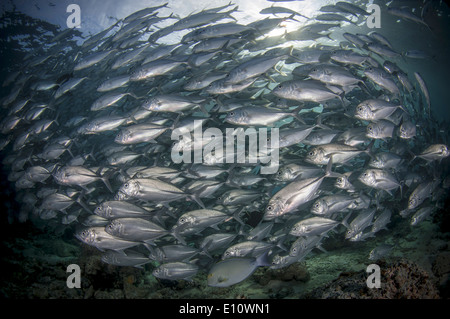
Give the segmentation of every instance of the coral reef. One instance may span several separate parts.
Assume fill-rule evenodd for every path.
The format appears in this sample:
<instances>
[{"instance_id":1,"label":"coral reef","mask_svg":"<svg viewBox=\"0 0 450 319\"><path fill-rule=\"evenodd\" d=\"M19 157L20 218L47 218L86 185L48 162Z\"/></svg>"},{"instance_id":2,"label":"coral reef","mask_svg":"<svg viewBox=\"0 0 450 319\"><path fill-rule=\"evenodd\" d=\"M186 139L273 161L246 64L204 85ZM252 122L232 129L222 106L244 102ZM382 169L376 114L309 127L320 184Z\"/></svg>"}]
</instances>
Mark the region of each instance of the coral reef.
<instances>
[{"instance_id":1,"label":"coral reef","mask_svg":"<svg viewBox=\"0 0 450 319\"><path fill-rule=\"evenodd\" d=\"M325 299L436 299L440 298L438 290L433 280L432 276L418 265L408 260L403 259L392 263L383 262L379 264L381 271L381 288L368 288L366 281L368 274L364 271L352 273L343 273L334 281L303 296L304 298Z\"/></svg>"}]
</instances>

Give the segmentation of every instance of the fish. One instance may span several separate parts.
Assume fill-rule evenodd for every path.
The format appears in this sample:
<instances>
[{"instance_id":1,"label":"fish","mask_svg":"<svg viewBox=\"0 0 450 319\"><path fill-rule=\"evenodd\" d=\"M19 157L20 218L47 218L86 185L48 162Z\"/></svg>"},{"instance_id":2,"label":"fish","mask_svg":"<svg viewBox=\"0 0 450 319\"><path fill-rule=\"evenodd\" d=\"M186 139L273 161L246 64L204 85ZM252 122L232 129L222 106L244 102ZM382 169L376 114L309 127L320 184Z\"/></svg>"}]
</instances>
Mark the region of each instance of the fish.
<instances>
[{"instance_id":1,"label":"fish","mask_svg":"<svg viewBox=\"0 0 450 319\"><path fill-rule=\"evenodd\" d=\"M107 219L113 219L131 217L144 217L151 216L151 209L145 209L141 207L125 201L104 201L93 210L94 214Z\"/></svg>"},{"instance_id":2,"label":"fish","mask_svg":"<svg viewBox=\"0 0 450 319\"><path fill-rule=\"evenodd\" d=\"M105 231L112 236L126 240L138 242L142 242L149 243L158 238L166 235L170 233L165 229L159 225L145 219L136 217L124 217L122 218L117 218L111 221L105 227Z\"/></svg>"},{"instance_id":3,"label":"fish","mask_svg":"<svg viewBox=\"0 0 450 319\"><path fill-rule=\"evenodd\" d=\"M354 199L353 197L346 195L330 195L328 196L324 196L315 201L311 209L311 213L321 216L330 217L335 213L344 211L347 208L353 203Z\"/></svg>"},{"instance_id":4,"label":"fish","mask_svg":"<svg viewBox=\"0 0 450 319\"><path fill-rule=\"evenodd\" d=\"M54 95L54 99L57 99L68 92L73 90L85 80L87 79L87 77L84 77L80 78L73 78L69 80L60 86L59 87L55 93Z\"/></svg>"},{"instance_id":5,"label":"fish","mask_svg":"<svg viewBox=\"0 0 450 319\"><path fill-rule=\"evenodd\" d=\"M327 169L324 175L317 177L302 179L298 177L271 197L266 208L263 219L266 220L271 220L291 212L298 208L301 205L313 199L316 192L325 178L334 176L331 170L332 160L330 159L327 165Z\"/></svg>"},{"instance_id":6,"label":"fish","mask_svg":"<svg viewBox=\"0 0 450 319\"><path fill-rule=\"evenodd\" d=\"M383 244L380 245L376 247L370 252L369 257L370 260L375 261L386 257L390 254L394 247L393 245Z\"/></svg>"},{"instance_id":7,"label":"fish","mask_svg":"<svg viewBox=\"0 0 450 319\"><path fill-rule=\"evenodd\" d=\"M272 109L261 107L243 107L230 111L224 119L227 123L238 125L253 126L269 126L276 122L284 119L287 117L293 117L299 121L304 122L298 115L296 111L289 113L281 111L276 109Z\"/></svg>"},{"instance_id":8,"label":"fish","mask_svg":"<svg viewBox=\"0 0 450 319\"><path fill-rule=\"evenodd\" d=\"M228 287L236 284L244 280L253 274L255 270L259 267L269 266L271 264L266 260L267 254L263 254L258 257L259 258L243 257L228 258L217 263L209 270L207 277L208 286L215 287Z\"/></svg>"},{"instance_id":9,"label":"fish","mask_svg":"<svg viewBox=\"0 0 450 319\"><path fill-rule=\"evenodd\" d=\"M128 95L137 98L133 93L112 93L100 97L93 103L91 107L91 111L97 111L102 110L108 107L113 105L118 102L123 98Z\"/></svg>"},{"instance_id":10,"label":"fish","mask_svg":"<svg viewBox=\"0 0 450 319\"><path fill-rule=\"evenodd\" d=\"M412 160L413 160L418 157L425 160L429 162L437 160L442 161L442 160L450 155L450 152L446 144L432 144L427 147L419 154L414 156Z\"/></svg>"},{"instance_id":11,"label":"fish","mask_svg":"<svg viewBox=\"0 0 450 319\"><path fill-rule=\"evenodd\" d=\"M423 203L425 199L426 199L431 196L433 192L440 182L440 181L441 180L438 179L434 180L426 181L424 182L419 184L412 192L409 197L407 209L411 210L415 209Z\"/></svg>"},{"instance_id":12,"label":"fish","mask_svg":"<svg viewBox=\"0 0 450 319\"><path fill-rule=\"evenodd\" d=\"M369 124L366 129L366 136L373 139L381 139L386 140L393 137L396 128L395 124L390 121L386 120L379 120Z\"/></svg>"},{"instance_id":13,"label":"fish","mask_svg":"<svg viewBox=\"0 0 450 319\"><path fill-rule=\"evenodd\" d=\"M139 242L129 241L117 238L109 234L105 231L105 227L89 227L91 228L82 229L76 232L75 235L76 238L90 246L92 246L102 251L110 250L115 251L122 251L128 248L134 247L140 244Z\"/></svg>"},{"instance_id":14,"label":"fish","mask_svg":"<svg viewBox=\"0 0 450 319\"><path fill-rule=\"evenodd\" d=\"M151 262L152 260L144 255L140 253L128 250L125 254L112 250L108 250L103 253L101 257L101 261L108 264L118 266L130 266L138 268L143 269L143 265Z\"/></svg>"},{"instance_id":15,"label":"fish","mask_svg":"<svg viewBox=\"0 0 450 319\"><path fill-rule=\"evenodd\" d=\"M373 188L383 190L387 192L392 195L391 191L401 187L400 183L393 174L385 170L379 169L367 169L360 175L358 179L366 185Z\"/></svg>"},{"instance_id":16,"label":"fish","mask_svg":"<svg viewBox=\"0 0 450 319\"><path fill-rule=\"evenodd\" d=\"M424 25L428 28L429 28L428 24L423 20L415 15L406 8L395 8L389 7L387 10L388 13L395 16Z\"/></svg>"},{"instance_id":17,"label":"fish","mask_svg":"<svg viewBox=\"0 0 450 319\"><path fill-rule=\"evenodd\" d=\"M152 275L156 277L156 278L172 280L184 280L191 281L193 276L195 276L199 270L199 267L196 265L191 263L175 262L165 263L153 270Z\"/></svg>"},{"instance_id":18,"label":"fish","mask_svg":"<svg viewBox=\"0 0 450 319\"><path fill-rule=\"evenodd\" d=\"M312 217L300 221L295 224L291 229L289 233L294 236L298 236L298 237L302 236L306 237L315 236L322 236L336 227L341 223L339 222L328 218L320 217Z\"/></svg>"},{"instance_id":19,"label":"fish","mask_svg":"<svg viewBox=\"0 0 450 319\"><path fill-rule=\"evenodd\" d=\"M235 84L249 79L260 75L264 74L274 67L278 63L283 60L284 60L288 57L283 55L281 56L264 56L253 58L248 61L241 64L233 69L226 75L225 79L225 83L230 84Z\"/></svg>"},{"instance_id":20,"label":"fish","mask_svg":"<svg viewBox=\"0 0 450 319\"><path fill-rule=\"evenodd\" d=\"M323 102L331 99L338 98L342 100L340 96L332 91L323 84L312 80L308 80L302 81L292 80L294 81L287 81L280 84L271 92L277 97L303 102L309 101L314 102Z\"/></svg>"},{"instance_id":21,"label":"fish","mask_svg":"<svg viewBox=\"0 0 450 319\"><path fill-rule=\"evenodd\" d=\"M345 163L352 159L361 154L370 152L371 144L369 144L365 150L362 150L353 146L345 145L343 144L332 143L316 146L309 150L305 158L305 162L317 165L323 165L327 164L331 159L334 164L341 163Z\"/></svg>"},{"instance_id":22,"label":"fish","mask_svg":"<svg viewBox=\"0 0 450 319\"><path fill-rule=\"evenodd\" d=\"M230 216L220 211L216 210L201 209L199 210L195 210L185 213L179 217L176 223L173 227L174 233L180 235L185 235L195 233L200 231L208 227L216 227L217 224L228 221L232 218L239 220L239 216Z\"/></svg>"},{"instance_id":23,"label":"fish","mask_svg":"<svg viewBox=\"0 0 450 319\"><path fill-rule=\"evenodd\" d=\"M192 196L184 192L179 188L172 184L157 179L145 178L134 178L123 183L116 195L116 199L123 200L127 198L132 198L147 201L169 202L171 201Z\"/></svg>"},{"instance_id":24,"label":"fish","mask_svg":"<svg viewBox=\"0 0 450 319\"><path fill-rule=\"evenodd\" d=\"M74 71L79 71L86 68L90 67L100 62L106 58L111 54L116 51L114 48L113 50L109 50L101 52L97 52L90 55L81 60L79 63L74 66Z\"/></svg>"},{"instance_id":25,"label":"fish","mask_svg":"<svg viewBox=\"0 0 450 319\"><path fill-rule=\"evenodd\" d=\"M59 167L54 171L52 175L55 180L58 184L71 186L76 185L82 187L99 180L101 180L110 191L113 192L112 188L108 180L108 176L100 176L91 170L85 167L81 166L71 166L68 165Z\"/></svg>"},{"instance_id":26,"label":"fish","mask_svg":"<svg viewBox=\"0 0 450 319\"><path fill-rule=\"evenodd\" d=\"M305 261L308 268L324 254L341 254L341 247L358 252L364 246L375 248L368 258L375 261L388 255L396 243L444 206L450 182L448 175L448 131L435 103L438 78L428 80L424 67L440 57L417 46L404 46L402 31L394 37L389 29L353 28L371 18L367 2L336 1L315 9L302 2L287 2L282 5L253 4L254 14L246 6L231 2L196 10L198 6L171 6L164 1L152 7L135 6L122 16L111 17L104 29L91 34L83 18L83 27L64 30L16 11L5 11L3 29L13 32L4 46L6 61L2 67L0 150L6 200L16 200L4 213L9 223L28 221L53 238L65 240L73 236L78 248L92 247L85 259L101 260L112 271L118 267L138 267L148 278L158 278L160 288L175 284L168 281L191 280L194 286L229 287L244 282L250 286L254 271L291 271L287 267ZM426 36L430 46L439 49L440 33L430 38L427 20L437 7L427 2L421 8L410 3L379 4L386 26L406 26L415 34L417 43ZM244 160L234 163L235 154L244 155ZM30 24L27 30L18 25L19 20ZM41 244L49 254L55 247ZM263 168L273 168L267 175Z\"/></svg>"},{"instance_id":27,"label":"fish","mask_svg":"<svg viewBox=\"0 0 450 319\"><path fill-rule=\"evenodd\" d=\"M392 103L382 100L376 100L370 99L372 100L367 100L359 104L356 108L355 117L362 120L371 121L383 120L388 118L391 115L398 109L404 110L401 105L396 105Z\"/></svg>"},{"instance_id":28,"label":"fish","mask_svg":"<svg viewBox=\"0 0 450 319\"><path fill-rule=\"evenodd\" d=\"M347 231L345 237L346 238L351 240L352 238L356 241L360 240L359 236L361 236L362 232L368 227L372 224L372 220L376 211L375 207L371 209L366 211L364 211L360 212L352 221L347 227Z\"/></svg>"},{"instance_id":29,"label":"fish","mask_svg":"<svg viewBox=\"0 0 450 319\"><path fill-rule=\"evenodd\" d=\"M174 245L166 245L158 247L152 248L153 252L150 253L149 257L154 260L156 260L162 264L166 263L177 262L187 262L196 255L201 252L195 248L180 244Z\"/></svg>"},{"instance_id":30,"label":"fish","mask_svg":"<svg viewBox=\"0 0 450 319\"><path fill-rule=\"evenodd\" d=\"M375 233L381 230L388 230L387 225L388 224L389 224L391 220L392 212L389 208L387 208L379 215L377 217L373 223L371 231L373 233Z\"/></svg>"},{"instance_id":31,"label":"fish","mask_svg":"<svg viewBox=\"0 0 450 319\"><path fill-rule=\"evenodd\" d=\"M411 221L411 226L416 226L421 222L429 217L432 213L434 209L434 207L430 206L425 206L427 207L423 207L420 209L412 216Z\"/></svg>"},{"instance_id":32,"label":"fish","mask_svg":"<svg viewBox=\"0 0 450 319\"><path fill-rule=\"evenodd\" d=\"M398 95L400 94L399 89L397 85L390 74L379 68L369 67L364 72L365 75L372 81L386 91L394 95Z\"/></svg>"},{"instance_id":33,"label":"fish","mask_svg":"<svg viewBox=\"0 0 450 319\"><path fill-rule=\"evenodd\" d=\"M380 152L382 153L378 153L374 154L374 157L370 160L368 165L371 167L381 169L391 169L389 168L395 169L399 168L404 159L398 155L394 153L386 152Z\"/></svg>"},{"instance_id":34,"label":"fish","mask_svg":"<svg viewBox=\"0 0 450 319\"><path fill-rule=\"evenodd\" d=\"M430 116L431 108L431 102L429 92L426 84L424 80L420 74L418 72L414 72L415 77L424 96L427 104L427 110L428 116Z\"/></svg>"}]
</instances>

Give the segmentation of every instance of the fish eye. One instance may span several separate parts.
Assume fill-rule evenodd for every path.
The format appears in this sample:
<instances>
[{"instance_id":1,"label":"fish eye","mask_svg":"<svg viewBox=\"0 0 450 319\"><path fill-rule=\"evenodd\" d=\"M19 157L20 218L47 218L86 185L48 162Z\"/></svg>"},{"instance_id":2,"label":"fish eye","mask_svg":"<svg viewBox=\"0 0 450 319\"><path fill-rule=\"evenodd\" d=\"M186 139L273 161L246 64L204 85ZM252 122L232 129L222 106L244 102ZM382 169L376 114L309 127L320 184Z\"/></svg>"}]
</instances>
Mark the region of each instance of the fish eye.
<instances>
[{"instance_id":1,"label":"fish eye","mask_svg":"<svg viewBox=\"0 0 450 319\"><path fill-rule=\"evenodd\" d=\"M315 208L319 208L319 204L317 202L315 205Z\"/></svg>"},{"instance_id":2,"label":"fish eye","mask_svg":"<svg viewBox=\"0 0 450 319\"><path fill-rule=\"evenodd\" d=\"M312 151L308 153L309 156L313 156L314 154L314 152Z\"/></svg>"},{"instance_id":3,"label":"fish eye","mask_svg":"<svg viewBox=\"0 0 450 319\"><path fill-rule=\"evenodd\" d=\"M281 89L284 87L280 84L279 86L278 84L278 88Z\"/></svg>"},{"instance_id":4,"label":"fish eye","mask_svg":"<svg viewBox=\"0 0 450 319\"><path fill-rule=\"evenodd\" d=\"M234 112L229 112L230 117L231 116L234 116Z\"/></svg>"},{"instance_id":5,"label":"fish eye","mask_svg":"<svg viewBox=\"0 0 450 319\"><path fill-rule=\"evenodd\" d=\"M339 177L337 180L337 182L342 183L343 182L343 178Z\"/></svg>"},{"instance_id":6,"label":"fish eye","mask_svg":"<svg viewBox=\"0 0 450 319\"><path fill-rule=\"evenodd\" d=\"M125 183L124 186L126 188L130 187L129 186L129 183Z\"/></svg>"},{"instance_id":7,"label":"fish eye","mask_svg":"<svg viewBox=\"0 0 450 319\"><path fill-rule=\"evenodd\" d=\"M270 211L274 208L272 206L268 206L267 209L269 211Z\"/></svg>"},{"instance_id":8,"label":"fish eye","mask_svg":"<svg viewBox=\"0 0 450 319\"><path fill-rule=\"evenodd\" d=\"M360 105L358 108L358 111L362 111L363 109Z\"/></svg>"},{"instance_id":9,"label":"fish eye","mask_svg":"<svg viewBox=\"0 0 450 319\"><path fill-rule=\"evenodd\" d=\"M372 131L372 126L369 126L368 129L370 131Z\"/></svg>"},{"instance_id":10,"label":"fish eye","mask_svg":"<svg viewBox=\"0 0 450 319\"><path fill-rule=\"evenodd\" d=\"M182 216L179 220L180 223L185 223L186 221L187 220L183 217Z\"/></svg>"}]
</instances>

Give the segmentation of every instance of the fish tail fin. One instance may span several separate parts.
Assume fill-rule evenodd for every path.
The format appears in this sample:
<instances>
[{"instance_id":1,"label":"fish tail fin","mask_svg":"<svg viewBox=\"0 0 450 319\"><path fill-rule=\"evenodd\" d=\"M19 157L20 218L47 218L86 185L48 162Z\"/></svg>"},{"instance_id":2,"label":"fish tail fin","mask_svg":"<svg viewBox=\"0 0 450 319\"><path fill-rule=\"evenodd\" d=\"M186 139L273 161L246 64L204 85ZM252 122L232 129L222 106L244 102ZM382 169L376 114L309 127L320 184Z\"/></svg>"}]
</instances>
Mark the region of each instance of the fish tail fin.
<instances>
[{"instance_id":1,"label":"fish tail fin","mask_svg":"<svg viewBox=\"0 0 450 319\"><path fill-rule=\"evenodd\" d=\"M175 226L171 232L171 235L182 244L185 245L186 245L186 242L183 237L181 237L180 233L180 229L178 228L182 228L181 231L187 227L180 226L176 226L176 228Z\"/></svg>"},{"instance_id":2,"label":"fish tail fin","mask_svg":"<svg viewBox=\"0 0 450 319\"><path fill-rule=\"evenodd\" d=\"M300 21L294 18L296 14L297 13L292 13L291 15L283 19L283 21L290 20L297 21L295 22L300 22Z\"/></svg>"},{"instance_id":3,"label":"fish tail fin","mask_svg":"<svg viewBox=\"0 0 450 319\"><path fill-rule=\"evenodd\" d=\"M71 151L71 148L73 144L72 144L68 146L66 150L70 155L72 158L76 158L75 157Z\"/></svg>"},{"instance_id":4,"label":"fish tail fin","mask_svg":"<svg viewBox=\"0 0 450 319\"><path fill-rule=\"evenodd\" d=\"M189 195L189 198L197 203L202 209L206 209L206 207L200 198L198 193L193 194Z\"/></svg>"},{"instance_id":5,"label":"fish tail fin","mask_svg":"<svg viewBox=\"0 0 450 319\"><path fill-rule=\"evenodd\" d=\"M317 116L316 125L314 126L316 126L323 129L331 130L332 129L328 126L323 124L322 121L322 113Z\"/></svg>"},{"instance_id":6,"label":"fish tail fin","mask_svg":"<svg viewBox=\"0 0 450 319\"><path fill-rule=\"evenodd\" d=\"M375 141L375 139L372 139L372 140L368 145L364 151L367 154L372 158L374 158L374 154L373 149Z\"/></svg>"},{"instance_id":7,"label":"fish tail fin","mask_svg":"<svg viewBox=\"0 0 450 319\"><path fill-rule=\"evenodd\" d=\"M204 255L211 259L214 259L206 249L206 247L198 254L203 255Z\"/></svg>"},{"instance_id":8,"label":"fish tail fin","mask_svg":"<svg viewBox=\"0 0 450 319\"><path fill-rule=\"evenodd\" d=\"M232 218L236 220L237 222L243 226L245 225L244 223L239 216L243 210L244 208L243 206L242 208L238 210L233 214Z\"/></svg>"},{"instance_id":9,"label":"fish tail fin","mask_svg":"<svg viewBox=\"0 0 450 319\"><path fill-rule=\"evenodd\" d=\"M178 114L171 126L170 129L173 130L175 129L179 122L181 115L182 114Z\"/></svg>"},{"instance_id":10,"label":"fish tail fin","mask_svg":"<svg viewBox=\"0 0 450 319\"><path fill-rule=\"evenodd\" d=\"M298 108L294 110L291 114L293 117L303 124L306 125L306 122L300 117L299 112L302 110L298 111L297 111L298 109Z\"/></svg>"},{"instance_id":11,"label":"fish tail fin","mask_svg":"<svg viewBox=\"0 0 450 319\"><path fill-rule=\"evenodd\" d=\"M82 197L83 197L85 193L84 189L80 194L76 200L77 203L84 209L91 214L93 214L93 213L89 208L86 203L84 203L83 199L82 201Z\"/></svg>"},{"instance_id":12,"label":"fish tail fin","mask_svg":"<svg viewBox=\"0 0 450 319\"><path fill-rule=\"evenodd\" d=\"M409 162L410 165L417 157L414 153L409 150L408 151L412 157L412 158Z\"/></svg>"},{"instance_id":13,"label":"fish tail fin","mask_svg":"<svg viewBox=\"0 0 450 319\"><path fill-rule=\"evenodd\" d=\"M153 260L157 259L155 258L157 255L155 250L152 246L152 245L146 242L141 243L148 249L150 254L148 256L149 259Z\"/></svg>"},{"instance_id":14,"label":"fish tail fin","mask_svg":"<svg viewBox=\"0 0 450 319\"><path fill-rule=\"evenodd\" d=\"M341 177L342 175L338 173L332 171L332 164L333 164L332 160L332 156L331 156L327 164L325 173L325 177L330 177L334 178Z\"/></svg>"},{"instance_id":15,"label":"fish tail fin","mask_svg":"<svg viewBox=\"0 0 450 319\"><path fill-rule=\"evenodd\" d=\"M109 179L117 172L110 170L112 171L109 171L102 176L101 175L101 179L105 185L111 193L115 193L114 192L109 181Z\"/></svg>"},{"instance_id":16,"label":"fish tail fin","mask_svg":"<svg viewBox=\"0 0 450 319\"><path fill-rule=\"evenodd\" d=\"M276 248L277 247L283 250L284 251L289 251L289 250L284 244L284 242L287 236L283 236L276 244Z\"/></svg>"},{"instance_id":17,"label":"fish tail fin","mask_svg":"<svg viewBox=\"0 0 450 319\"><path fill-rule=\"evenodd\" d=\"M353 214L349 213L348 213L341 222L341 223L345 228L349 229L350 227L347 221L350 217Z\"/></svg>"},{"instance_id":18,"label":"fish tail fin","mask_svg":"<svg viewBox=\"0 0 450 319\"><path fill-rule=\"evenodd\" d=\"M85 155L85 159L88 159L86 158L90 157L95 161L97 161L95 157L94 158L94 154L95 146L93 146L91 150L88 154Z\"/></svg>"},{"instance_id":19,"label":"fish tail fin","mask_svg":"<svg viewBox=\"0 0 450 319\"><path fill-rule=\"evenodd\" d=\"M209 116L209 113L206 109L203 104L199 104L199 107L201 111L205 114Z\"/></svg>"},{"instance_id":20,"label":"fish tail fin","mask_svg":"<svg viewBox=\"0 0 450 319\"><path fill-rule=\"evenodd\" d=\"M271 261L269 257L269 251L268 251L263 254L257 257L256 260L256 264L259 268L261 266L263 267L270 266L272 265Z\"/></svg>"}]
</instances>

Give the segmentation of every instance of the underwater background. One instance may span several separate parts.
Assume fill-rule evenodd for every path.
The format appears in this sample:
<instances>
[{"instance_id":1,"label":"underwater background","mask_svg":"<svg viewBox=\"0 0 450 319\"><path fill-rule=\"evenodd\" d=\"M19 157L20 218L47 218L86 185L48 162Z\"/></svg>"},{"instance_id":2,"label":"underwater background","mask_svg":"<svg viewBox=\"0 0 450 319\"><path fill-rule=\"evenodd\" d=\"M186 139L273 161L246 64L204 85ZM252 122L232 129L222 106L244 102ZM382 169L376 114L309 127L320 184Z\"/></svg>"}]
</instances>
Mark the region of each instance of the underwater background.
<instances>
[{"instance_id":1,"label":"underwater background","mask_svg":"<svg viewBox=\"0 0 450 319\"><path fill-rule=\"evenodd\" d=\"M449 131L450 17L449 3L445 1L344 1L364 8L373 3L382 7L380 29L368 29L363 16L347 12L345 16L357 23L330 20L326 23L340 23L329 32L316 31L312 40L297 41L281 36L286 32L293 32L301 26L324 23L316 19L324 6L336 6L337 1L232 1L171 1L6 1L1 4L0 40L1 70L0 74L1 122L0 178L1 246L0 289L2 298L19 299L331 299L349 298L362 299L448 299L450 273L449 156L421 159L419 153L431 145L449 145ZM354 114L357 105L365 99L365 87L372 97L401 102L417 130L417 136L405 142L396 135L386 139L364 138L360 150L372 144L373 150L392 151L398 142L408 149L399 154L403 161L392 169L401 186L390 195L380 189L371 189L357 181L356 192L338 191L331 180L325 179L318 193L297 210L306 213L299 219L275 221L269 233L257 241L272 244L270 255L287 256L296 238L272 239L271 235L289 234L294 224L307 218L312 205L319 196L342 193L357 198L363 193L371 199L369 206L348 213L353 217L376 208L377 218L387 209L391 210L390 220L381 230L371 231L372 221L360 233L369 237L362 240L347 240L343 215L329 217L344 222L331 232L320 234L320 242L300 259L282 267L263 265L242 281L227 287L208 286L208 272L229 245L216 252L213 264L206 254L194 255L184 260L195 260L200 270L188 278L158 278L154 272L164 262L150 258L137 267L102 262L103 251L76 238L81 227L99 227L83 223L87 215L79 200L88 205L91 212L104 201L116 200L129 176L123 173L130 167L160 165L186 173L192 171L190 166L174 165L170 160L170 134L164 133L157 139L165 148L151 152L146 147L157 143L132 144L128 149L145 157L114 165L102 151L112 144L119 129L92 135L77 130L82 124L68 125L71 120L81 115L83 124L97 116L89 108L98 97L97 87L110 77L131 73L142 60L111 70L111 64L125 50L120 47L124 40L110 41L123 25L120 20L143 8L160 6L168 2L167 6L157 9L158 17L176 16L180 19L203 10L223 6L222 12L238 7L227 22L245 25L267 18L292 17L290 13L266 15L258 13L263 9L278 6L300 12L295 21L287 21L273 37L281 46L280 55L287 61L291 47L283 44L293 40L295 49L299 52L315 49L332 52L339 49L352 50L371 57L377 54L347 41L343 33L368 35L375 30L389 40L398 55L391 57L381 55L374 58L380 67L388 59L407 74L414 87L410 92L396 79L400 97L382 88L363 74L370 66L338 64L363 81L365 86L345 92L345 113ZM316 114L325 114L321 123L341 132L351 127L366 127L370 121L339 119L340 105L328 108L323 101L278 100L272 92L294 68L287 63L277 68L281 72L267 71L256 80L269 82L226 94L204 103L212 118L226 122L230 110L214 113L217 100L226 106L227 99L254 101L260 99L274 103L277 111L292 112L293 106L307 109L302 119L318 131ZM233 189L249 190L261 196L239 205L245 208L240 216L243 226L237 220L227 221L230 226L216 225L222 232L235 234L238 239L232 244L244 241L250 230L273 219L267 218L267 203L286 183L272 176L250 185L234 185L226 174L206 180L191 174L178 184L187 187L185 181L219 180L220 186L202 199L207 208L219 210L219 196ZM166 94L187 94L182 85L194 76L222 71L228 72L247 59L238 52L257 46L261 40L254 34L241 33L233 38L246 40L228 48L229 42L217 50L218 55L203 65L160 75L152 82L131 82L129 91L139 97ZM125 48L130 52L150 42L147 53L161 45L179 44L185 34L200 27L222 23L215 21L171 32L167 36L146 41L147 37L167 29L175 20L161 21L160 27L137 29L124 37L128 39L140 34L145 38ZM117 173L110 178L113 195L97 175L88 187L57 182L57 169L70 164L79 155L82 165L102 177L108 175L101 170L106 167ZM161 206L169 212L161 218L167 231L183 214L200 208L196 201L186 197ZM45 197L37 194L47 188L66 194L71 202L66 208L46 216ZM300 163L314 146L298 141L285 152L281 152L280 168L291 162ZM54 37L66 29L67 6L72 3L80 4L82 25L56 41ZM91 53L116 48L109 58L77 74L73 66ZM408 201L418 186L431 180L437 183L418 206L408 211ZM40 165L48 171L43 181L18 186L17 182L29 168ZM40 155L55 139L68 137L74 146L64 148L58 156L46 158ZM55 100L54 93L65 81L82 75L88 77L79 87ZM381 268L381 288L367 288L367 266L375 263ZM67 288L67 267L72 264L79 265L81 272L81 288ZM117 104L119 117L138 108L144 100L128 96ZM347 166L332 167L332 171L343 174L354 168L366 169L369 157L362 153ZM203 238L220 230L212 228L199 231L200 235L185 235L189 247L198 248ZM187 43L168 53L174 60L191 57L193 43ZM118 28L89 47L81 47L83 41L117 23ZM422 23L388 13L386 9L394 7L413 13ZM430 99L429 111L426 98L414 76L415 71L425 80ZM411 218L420 208L429 208L431 213L413 226ZM32 133L33 123L46 118L52 122L39 133ZM53 88L39 91L32 85L42 80L58 82ZM170 131L178 119L171 115L164 129ZM43 107L42 115L28 115L33 107ZM315 62L301 61L300 65L331 63L320 58ZM299 128L294 119L277 126ZM244 168L231 176L250 174L262 176ZM136 251L143 255L150 254L146 247L138 246ZM154 249L174 241L155 241ZM381 255L371 258L371 252L378 247ZM203 98L214 95L196 91L196 95ZM25 142L22 146L14 144L25 134ZM221 67L222 60L231 61L231 67ZM16 112L10 111L22 101L24 105ZM197 114L184 112L180 120ZM125 125L136 125L131 115ZM141 197L130 201L140 207ZM233 218L236 210L224 210ZM268 51L274 46L262 46L262 51ZM148 209L162 209L152 203ZM406 117L395 125L398 130ZM417 173L410 181L408 173ZM14 97L14 90L20 87L19 93Z\"/></svg>"}]
</instances>

